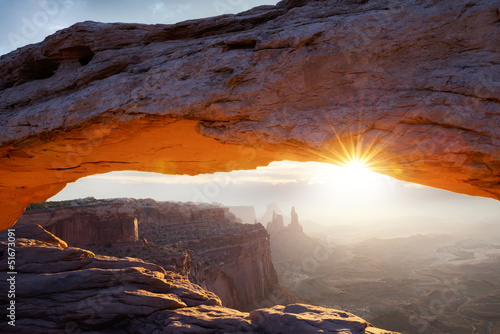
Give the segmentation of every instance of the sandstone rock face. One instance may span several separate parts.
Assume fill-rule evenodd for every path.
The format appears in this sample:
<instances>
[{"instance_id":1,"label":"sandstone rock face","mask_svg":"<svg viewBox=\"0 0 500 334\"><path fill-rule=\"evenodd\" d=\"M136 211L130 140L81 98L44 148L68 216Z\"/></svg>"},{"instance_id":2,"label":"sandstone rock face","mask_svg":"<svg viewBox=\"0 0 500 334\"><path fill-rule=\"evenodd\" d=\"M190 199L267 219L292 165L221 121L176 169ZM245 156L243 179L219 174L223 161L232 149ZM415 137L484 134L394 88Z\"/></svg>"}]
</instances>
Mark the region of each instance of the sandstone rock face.
<instances>
[{"instance_id":1,"label":"sandstone rock face","mask_svg":"<svg viewBox=\"0 0 500 334\"><path fill-rule=\"evenodd\" d=\"M212 293L202 289L181 276L164 270L159 266L132 258L122 259L100 256L84 249L69 247L40 226L29 225L16 228L16 287L16 327L10 327L4 320L1 325L3 332L22 333L58 333L66 329L89 331L96 330L101 327L126 326L131 319L148 315L157 310L172 309L202 305L220 305L220 299ZM7 243L2 241L0 245L1 249L1 271L7 272ZM7 281L2 280L0 287L3 291L8 291ZM6 300L7 295L1 297L3 305ZM4 231L2 240L6 240Z\"/></svg>"},{"instance_id":2,"label":"sandstone rock face","mask_svg":"<svg viewBox=\"0 0 500 334\"><path fill-rule=\"evenodd\" d=\"M264 6L239 14L185 22L173 25L111 24L83 22L57 32L40 43L24 47L0 57L0 109L1 227L11 226L28 203L43 201L61 190L66 183L87 175L115 170L137 170L176 174L193 174L251 168L277 160L318 161L342 164L357 156L362 157L379 172L401 179L472 195L500 198L500 84L500 43L499 6L497 0L427 0L421 1L287 0L275 6Z\"/></svg>"},{"instance_id":3,"label":"sandstone rock face","mask_svg":"<svg viewBox=\"0 0 500 334\"><path fill-rule=\"evenodd\" d=\"M256 310L250 314L220 306L220 299L212 293L204 290L181 276L164 270L156 265L131 258L122 259L100 256L84 249L68 247L65 242L46 231L40 226L29 225L16 228L17 245L16 250L16 318L15 327L9 326L4 320L0 324L0 330L5 333L55 334L60 333L189 333L274 333L278 327L283 333L291 333L297 328L309 329L305 333L316 333L323 329L341 328L343 333L358 333L360 328L366 329L366 333L393 333L386 331L377 331L363 320L349 313L304 305L295 305ZM0 237L0 269L4 274L7 270L6 232L1 232ZM8 291L8 282L2 279L0 286L1 291ZM4 306L9 302L6 294L1 294L0 300ZM5 320L5 309L1 313Z\"/></svg>"},{"instance_id":4,"label":"sandstone rock face","mask_svg":"<svg viewBox=\"0 0 500 334\"><path fill-rule=\"evenodd\" d=\"M228 220L227 208L204 204L158 202L147 206L132 204L138 213L140 236L157 244L173 248L190 250L193 266L189 276L191 281L218 295L222 301L223 305L241 310L251 310L265 305L278 303L289 303L297 299L278 285L278 278L272 263L270 245L266 229L261 224L246 224L236 223L236 217L232 214ZM273 295L279 295L279 300L268 300Z\"/></svg>"},{"instance_id":5,"label":"sandstone rock face","mask_svg":"<svg viewBox=\"0 0 500 334\"><path fill-rule=\"evenodd\" d=\"M109 251L110 255L142 257L140 254L146 253L145 259L181 274L188 275L191 281L218 295L221 299L223 305L241 310L250 310L264 306L271 306L278 303L287 304L299 299L281 288L272 262L270 245L266 229L260 224L246 224L236 223L236 217L228 212L227 208L219 206L199 203L157 202L151 199L118 199L96 200L91 198L82 200L40 203L33 205L39 210L28 210L21 216L16 225L39 224L59 237L66 240L70 246L84 246L99 253ZM120 252L117 248L132 250L126 253ZM138 240L138 233L141 241L135 245ZM158 247L165 247L162 252Z\"/></svg>"},{"instance_id":6,"label":"sandstone rock face","mask_svg":"<svg viewBox=\"0 0 500 334\"><path fill-rule=\"evenodd\" d=\"M138 231L136 213L134 210L122 204L114 203L107 205L93 203L93 205L57 208L53 208L38 210L29 210L25 212L17 222L16 226L21 225L27 225L40 224L48 231L67 241L70 246L85 246L91 244L101 245L110 244L128 244L138 242Z\"/></svg>"}]
</instances>

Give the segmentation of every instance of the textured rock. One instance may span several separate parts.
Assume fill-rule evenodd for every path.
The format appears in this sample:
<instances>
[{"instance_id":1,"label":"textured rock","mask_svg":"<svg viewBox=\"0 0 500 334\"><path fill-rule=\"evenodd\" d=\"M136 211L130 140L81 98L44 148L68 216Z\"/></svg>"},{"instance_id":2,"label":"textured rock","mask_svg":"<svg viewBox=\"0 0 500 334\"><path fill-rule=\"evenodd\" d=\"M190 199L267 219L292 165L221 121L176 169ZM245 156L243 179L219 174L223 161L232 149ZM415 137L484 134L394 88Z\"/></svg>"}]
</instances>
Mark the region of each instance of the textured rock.
<instances>
[{"instance_id":1,"label":"textured rock","mask_svg":"<svg viewBox=\"0 0 500 334\"><path fill-rule=\"evenodd\" d=\"M236 223L235 215L228 216L227 208L204 204L161 202L156 202L145 205L130 204L138 211L138 216L140 236L159 245L173 248L190 250L193 266L189 276L191 281L218 295L222 299L223 305L241 310L249 310L266 305L280 303L289 303L298 299L279 286L277 275L272 263L270 245L266 229L261 224L246 224ZM271 301L268 299L273 295L279 296Z\"/></svg>"},{"instance_id":2,"label":"textured rock","mask_svg":"<svg viewBox=\"0 0 500 334\"><path fill-rule=\"evenodd\" d=\"M116 199L98 200L89 198L80 200L31 204L38 210L29 210L24 213L15 225L39 224L61 238L67 240L70 246L84 246L98 253L117 256L134 256L161 265L165 269L175 270L178 274L189 275L191 281L216 294L222 299L222 305L243 310L250 310L268 305L283 304L299 301L299 299L279 286L276 272L273 266L268 235L265 228L259 224L246 224L236 223L236 217L228 212L227 208L215 205L173 202L157 202L151 199L140 200L134 199ZM142 240L138 242L138 232Z\"/></svg>"},{"instance_id":3,"label":"textured rock","mask_svg":"<svg viewBox=\"0 0 500 334\"><path fill-rule=\"evenodd\" d=\"M256 310L250 314L220 306L220 299L212 293L204 290L181 276L164 270L157 265L130 258L122 259L100 256L84 249L68 247L60 240L39 226L22 226L16 229L16 270L16 327L9 326L5 321L0 322L0 330L5 333L20 333L47 334L84 332L90 333L276 333L277 327L283 333L290 333L299 328L317 329L314 333L324 329L343 328L343 333L358 333L359 328L366 328L366 333L392 333L387 331L370 332L365 321L348 313L304 305L295 305ZM0 237L0 269L3 275L7 271L6 232L1 232ZM8 281L0 280L1 291L8 291ZM8 302L6 293L0 296L2 306ZM5 309L0 312L5 320ZM35 236L41 240L31 239Z\"/></svg>"},{"instance_id":4,"label":"textured rock","mask_svg":"<svg viewBox=\"0 0 500 334\"><path fill-rule=\"evenodd\" d=\"M16 306L16 324L15 329L2 322L0 326L9 332L22 333L57 333L68 327L88 329L110 326L111 323L119 324L133 318L148 315L157 310L172 309L202 305L220 305L220 299L213 294L191 283L184 277L164 270L156 265L132 258L122 259L100 256L84 249L68 247L38 224L38 228L34 226L22 226L16 229ZM2 241L0 245L1 261L1 271L7 271L7 261L6 242ZM3 291L8 291L7 281L1 280L0 287ZM6 300L7 294L1 297L3 305ZM45 241L31 239L33 236ZM1 239L5 240L4 232Z\"/></svg>"},{"instance_id":5,"label":"textured rock","mask_svg":"<svg viewBox=\"0 0 500 334\"><path fill-rule=\"evenodd\" d=\"M15 226L22 225L28 225L39 224L47 230L55 235L68 242L69 246L85 246L91 244L101 245L110 244L126 244L138 242L138 229L137 225L136 212L132 209L118 203L68 207L37 210L29 210L25 212L17 222Z\"/></svg>"},{"instance_id":6,"label":"textured rock","mask_svg":"<svg viewBox=\"0 0 500 334\"><path fill-rule=\"evenodd\" d=\"M260 326L265 333L288 333L291 327L297 333L367 333L381 333L391 333L384 330L377 329L362 319L350 313L321 307L301 304L293 304L285 307L280 305L269 309L263 309L251 311L249 318Z\"/></svg>"},{"instance_id":7,"label":"textured rock","mask_svg":"<svg viewBox=\"0 0 500 334\"><path fill-rule=\"evenodd\" d=\"M281 2L275 7L264 6L239 14L189 21L173 25L113 24L83 22L57 32L40 43L24 47L0 57L1 201L1 226L5 228L13 224L27 204L45 200L63 188L65 184L87 175L115 170L137 170L176 174L193 174L251 168L277 160L320 161L342 164L356 156L363 156L378 171L400 179L473 195L500 198L500 124L499 7L497 0L434 0L413 1L369 0L290 1Z\"/></svg>"}]
</instances>

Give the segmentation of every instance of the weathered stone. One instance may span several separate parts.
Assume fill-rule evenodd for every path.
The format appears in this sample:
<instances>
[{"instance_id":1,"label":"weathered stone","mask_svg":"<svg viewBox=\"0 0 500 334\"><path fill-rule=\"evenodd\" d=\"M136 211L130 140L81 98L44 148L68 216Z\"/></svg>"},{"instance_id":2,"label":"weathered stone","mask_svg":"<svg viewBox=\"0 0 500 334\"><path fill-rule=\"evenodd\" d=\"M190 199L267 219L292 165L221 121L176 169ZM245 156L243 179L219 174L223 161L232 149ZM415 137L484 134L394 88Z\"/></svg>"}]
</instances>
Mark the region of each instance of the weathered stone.
<instances>
[{"instance_id":1,"label":"weathered stone","mask_svg":"<svg viewBox=\"0 0 500 334\"><path fill-rule=\"evenodd\" d=\"M288 333L292 327L294 332L307 334L310 333L368 333L389 334L393 332L377 329L362 319L350 313L321 307L301 304L293 304L285 307L280 305L267 309L262 309L251 311L249 318L252 322L257 323L264 333Z\"/></svg>"},{"instance_id":2,"label":"weathered stone","mask_svg":"<svg viewBox=\"0 0 500 334\"><path fill-rule=\"evenodd\" d=\"M365 156L377 171L400 179L472 195L500 198L499 179L500 157L499 67L500 43L499 6L496 0L391 1L391 0L283 1L275 7L264 6L239 14L185 22L174 25L112 24L83 22L57 32L40 43L24 47L0 57L1 201L1 227L12 226L28 203L43 201L60 191L65 184L87 175L125 169L177 174L193 174L252 168L277 160L318 161L343 164L356 155Z\"/></svg>"},{"instance_id":3,"label":"weathered stone","mask_svg":"<svg viewBox=\"0 0 500 334\"><path fill-rule=\"evenodd\" d=\"M48 231L68 242L70 246L85 246L91 244L101 245L110 244L124 244L138 242L138 231L136 213L133 209L127 207L120 203L110 203L106 206L104 202L103 205L89 205L26 211L17 222L16 226L40 224Z\"/></svg>"},{"instance_id":4,"label":"weathered stone","mask_svg":"<svg viewBox=\"0 0 500 334\"><path fill-rule=\"evenodd\" d=\"M175 271L180 274L188 275L191 281L214 293L220 297L224 306L246 311L265 306L295 302L300 300L278 285L277 275L272 262L268 234L262 225L237 223L236 218L227 208L216 205L198 203L158 202L151 199L116 199L98 200L91 198L70 201L35 203L19 219L16 226L27 227L37 223L61 238L70 237L69 246L81 245L100 253L105 250L111 255L124 256L111 250L117 248L128 248L125 256L133 255ZM34 272L48 270L55 265L43 259L32 260L37 251L34 246L24 250L22 256L30 261L21 268ZM81 249L71 248L57 254L64 257L66 270L87 269L89 260L74 261L75 251L82 253ZM160 251L157 255L151 255L156 248L163 247L180 252L170 255ZM105 269L119 269L123 264L119 262L111 268L108 260ZM138 228L142 240L148 240L124 245L123 241L135 242L138 237ZM189 306L198 305L196 299L188 301ZM136 262L137 267L142 267L147 264ZM138 255L138 247L143 249L142 255ZM100 265L91 262L92 269ZM46 257L52 259L55 255ZM55 266L63 267L61 263ZM129 266L133 265L129 259ZM270 296L274 296L271 302Z\"/></svg>"},{"instance_id":5,"label":"weathered stone","mask_svg":"<svg viewBox=\"0 0 500 334\"><path fill-rule=\"evenodd\" d=\"M64 332L105 333L249 333L266 333L279 328L282 333L290 333L302 328L310 328L311 324L317 329L344 328L343 333L358 333L359 328L370 328L366 322L352 315L343 318L344 312L304 305L281 306L270 309L260 309L249 314L221 306L219 297L190 282L183 276L165 271L157 265L130 258L122 259L95 255L91 252L82 249L68 247L40 226L21 226L15 230L19 241L16 245L18 263L16 279L16 316L15 327L8 325L6 321L0 322L0 332L11 333L54 334ZM7 270L7 242L0 241L0 259L2 276ZM9 283L5 280L0 280L0 291L8 291ZM80 261L84 265L80 268L69 268L67 264ZM8 305L7 293L0 295L1 305ZM40 264L41 257L47 266L29 266ZM373 332L367 330L366 333L390 333L385 331ZM1 232L2 241L7 233ZM45 241L30 238L37 236Z\"/></svg>"}]
</instances>

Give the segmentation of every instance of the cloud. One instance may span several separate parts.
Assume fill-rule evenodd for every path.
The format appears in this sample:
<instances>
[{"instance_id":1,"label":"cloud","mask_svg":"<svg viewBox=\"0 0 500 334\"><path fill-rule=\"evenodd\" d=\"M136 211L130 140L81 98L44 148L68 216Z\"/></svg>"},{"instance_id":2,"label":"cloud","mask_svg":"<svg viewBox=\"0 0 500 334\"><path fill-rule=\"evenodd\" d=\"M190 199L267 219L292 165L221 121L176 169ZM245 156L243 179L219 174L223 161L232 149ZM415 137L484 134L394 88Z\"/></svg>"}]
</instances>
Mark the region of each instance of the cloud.
<instances>
[{"instance_id":1,"label":"cloud","mask_svg":"<svg viewBox=\"0 0 500 334\"><path fill-rule=\"evenodd\" d=\"M280 162L274 162L266 167L260 167L255 170L246 170L234 171L230 173L225 173L203 174L195 176L181 175L167 175L152 173L129 171L114 172L90 176L84 179L88 181L96 181L111 182L125 184L132 184L145 183L194 185L211 183L226 184L230 183L240 185L252 183L262 183L275 185L279 184L296 183L310 183L317 175L316 169L322 169L322 164L308 164L284 161Z\"/></svg>"}]
</instances>

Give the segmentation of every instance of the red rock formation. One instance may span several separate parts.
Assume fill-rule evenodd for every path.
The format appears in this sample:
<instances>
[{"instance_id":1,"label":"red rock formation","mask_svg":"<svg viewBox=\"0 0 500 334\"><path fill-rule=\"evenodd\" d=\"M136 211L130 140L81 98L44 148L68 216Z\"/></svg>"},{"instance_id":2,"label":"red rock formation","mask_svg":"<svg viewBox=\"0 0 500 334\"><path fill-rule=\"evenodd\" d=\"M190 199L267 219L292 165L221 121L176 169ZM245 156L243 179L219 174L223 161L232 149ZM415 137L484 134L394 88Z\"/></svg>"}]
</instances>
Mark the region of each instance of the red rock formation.
<instances>
[{"instance_id":1,"label":"red rock formation","mask_svg":"<svg viewBox=\"0 0 500 334\"><path fill-rule=\"evenodd\" d=\"M110 24L83 22L57 32L40 43L27 46L0 57L0 190L0 224L4 229L12 225L29 203L43 201L60 191L65 184L87 175L115 170L137 170L176 174L193 174L251 168L281 159L343 163L356 155L367 157L379 172L404 180L473 195L500 198L499 65L500 43L497 0L402 1L396 4L383 0L360 1L348 0L302 1L288 0L271 7L264 6L239 14L185 22L174 25Z\"/></svg>"},{"instance_id":2,"label":"red rock formation","mask_svg":"<svg viewBox=\"0 0 500 334\"><path fill-rule=\"evenodd\" d=\"M347 333L358 333L361 328L367 333L389 334L393 333L372 327L365 321L349 313L305 305L295 305L257 310L249 314L220 306L220 299L212 293L204 290L181 276L164 270L159 266L132 258L121 259L96 255L84 249L68 247L65 242L46 231L41 226L27 225L16 228L16 287L15 307L16 311L15 327L8 325L6 321L0 322L0 330L4 333L58 334L62 332L109 333L242 333L270 333L277 329L284 333L291 333L298 329L303 333L316 333L320 331L330 331ZM4 274L7 270L7 231L0 233L0 269ZM0 280L0 291L9 291L9 281ZM0 294L1 305L9 303L7 294ZM1 312L5 320L5 309Z\"/></svg>"},{"instance_id":3,"label":"red rock formation","mask_svg":"<svg viewBox=\"0 0 500 334\"><path fill-rule=\"evenodd\" d=\"M117 246L126 242L132 243L138 241L138 229L141 239L145 238L150 243L122 246L133 250L125 255L139 254L141 248L146 248L148 260L189 276L192 282L200 285L221 297L223 305L241 310L250 310L265 305L280 303L290 303L298 299L279 286L277 276L271 260L271 253L267 231L261 224L236 224L234 215L228 216L227 208L202 203L158 202L151 199L142 200L130 199L112 199L104 200L87 199L71 201L40 203L33 205L40 210L28 210L18 221L18 225L39 224L62 239L66 237L69 246L86 246L94 250L100 249L99 245ZM162 252L156 253L155 246L163 246L173 251L167 254ZM49 208L61 205L69 206L61 208ZM274 295L279 295L278 299L269 300Z\"/></svg>"},{"instance_id":4,"label":"red rock formation","mask_svg":"<svg viewBox=\"0 0 500 334\"><path fill-rule=\"evenodd\" d=\"M276 264L281 264L292 261L297 261L314 255L316 251L321 249L319 241L306 235L303 231L303 227L299 222L297 213L295 211L295 207L292 207L291 216L291 222L289 225L285 226L283 222L283 216L273 212L273 220L267 224L267 229L270 235L270 243L273 262Z\"/></svg>"},{"instance_id":5,"label":"red rock formation","mask_svg":"<svg viewBox=\"0 0 500 334\"><path fill-rule=\"evenodd\" d=\"M299 222L297 213L295 211L295 207L292 207L291 214L291 221L288 227L290 230L301 233L303 232L303 228L301 224Z\"/></svg>"},{"instance_id":6,"label":"red rock formation","mask_svg":"<svg viewBox=\"0 0 500 334\"><path fill-rule=\"evenodd\" d=\"M138 216L140 236L161 245L190 250L193 263L193 268L189 276L192 281L217 294L221 298L223 305L241 310L251 310L264 304L287 303L297 299L279 286L277 276L272 263L267 230L261 224L246 224L236 223L236 218L233 214L228 220L227 208L204 204L161 202L139 205L139 200L137 204L128 203L137 210ZM280 294L280 299L273 302L267 300L274 294Z\"/></svg>"},{"instance_id":7,"label":"red rock formation","mask_svg":"<svg viewBox=\"0 0 500 334\"><path fill-rule=\"evenodd\" d=\"M104 204L99 202L88 205L57 208L45 208L41 210L29 210L24 213L18 221L16 225L28 225L39 224L50 232L67 241L70 246L85 246L91 244L101 245L110 244L126 244L138 242L138 229L136 216L136 212L132 209L120 203L114 203Z\"/></svg>"}]
</instances>

